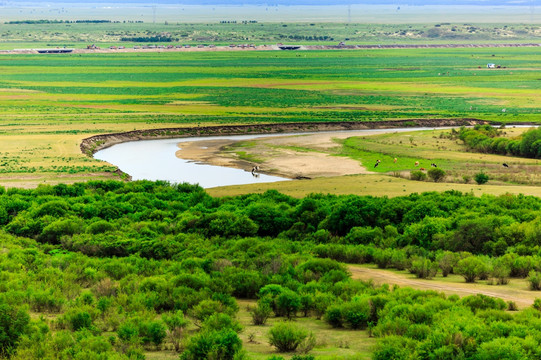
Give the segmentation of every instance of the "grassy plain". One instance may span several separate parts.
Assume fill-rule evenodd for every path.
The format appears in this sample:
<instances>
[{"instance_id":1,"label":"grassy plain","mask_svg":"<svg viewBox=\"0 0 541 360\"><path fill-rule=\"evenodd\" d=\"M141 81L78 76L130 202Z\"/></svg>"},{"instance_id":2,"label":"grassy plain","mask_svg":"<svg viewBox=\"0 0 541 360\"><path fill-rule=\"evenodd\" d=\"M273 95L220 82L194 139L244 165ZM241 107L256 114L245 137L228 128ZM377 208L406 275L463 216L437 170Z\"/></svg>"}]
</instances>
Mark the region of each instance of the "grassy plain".
<instances>
[{"instance_id":1,"label":"grassy plain","mask_svg":"<svg viewBox=\"0 0 541 360\"><path fill-rule=\"evenodd\" d=\"M12 185L12 178L20 178L20 185L33 186L42 181L70 181L68 177L110 177L113 168L81 154L78 145L83 138L96 134L142 129L199 125L214 125L250 123L341 121L374 121L416 118L472 118L504 122L538 121L541 82L537 79L541 64L535 48L464 48L460 49L387 49L336 51L187 52L43 55L0 54L0 130L3 146L1 156L8 162L0 168L1 184ZM487 62L500 63L505 69L485 69Z\"/></svg>"},{"instance_id":2,"label":"grassy plain","mask_svg":"<svg viewBox=\"0 0 541 360\"><path fill-rule=\"evenodd\" d=\"M498 42L513 43L536 42L541 32L541 26L522 23L508 24L459 22L448 23L416 23L414 18L411 23L385 24L327 22L266 23L219 23L219 21L208 23L163 22L155 23L148 22L142 23L90 23L30 24L20 23L14 24L6 23L0 24L0 49L37 48L51 46L61 46L81 48L93 43L102 47L125 45L129 46L153 43L152 41L134 42L129 39L164 36L172 41L162 44L211 44L222 45L251 43L256 44L296 43L316 45L335 45L342 40L348 44L443 43L467 43Z\"/></svg>"},{"instance_id":3,"label":"grassy plain","mask_svg":"<svg viewBox=\"0 0 541 360\"><path fill-rule=\"evenodd\" d=\"M260 164L263 169L269 169L276 158L283 157L286 152L294 151L300 155L307 152L320 152L332 157L345 157L358 160L371 174L318 178L303 182L301 187L297 182L283 182L272 184L259 184L213 188L207 191L216 196L225 196L264 191L275 188L292 196L300 197L319 192L327 193L368 195L392 197L427 191L440 191L455 190L479 195L485 193L499 195L507 193L516 194L522 193L531 195L540 196L539 186L541 179L538 159L531 159L470 152L462 142L451 137L453 129L435 129L412 132L392 132L378 135L354 136L345 139L333 138L335 146L330 146L319 137L311 141L303 140L310 137L290 137L289 143L297 142L300 146L280 145L281 141L275 138L259 139L253 141L234 144L233 148L242 149L243 156L247 155L260 159ZM426 173L431 167L432 162L445 172L445 178L440 182L410 180L410 171L421 170ZM518 137L529 128L521 127L511 127L503 129L501 134L512 139ZM481 186L475 183L474 175L482 171L490 177L489 183ZM377 160L381 160L377 167L372 166ZM226 148L225 154L232 153ZM328 137L333 137L332 132Z\"/></svg>"}]
</instances>

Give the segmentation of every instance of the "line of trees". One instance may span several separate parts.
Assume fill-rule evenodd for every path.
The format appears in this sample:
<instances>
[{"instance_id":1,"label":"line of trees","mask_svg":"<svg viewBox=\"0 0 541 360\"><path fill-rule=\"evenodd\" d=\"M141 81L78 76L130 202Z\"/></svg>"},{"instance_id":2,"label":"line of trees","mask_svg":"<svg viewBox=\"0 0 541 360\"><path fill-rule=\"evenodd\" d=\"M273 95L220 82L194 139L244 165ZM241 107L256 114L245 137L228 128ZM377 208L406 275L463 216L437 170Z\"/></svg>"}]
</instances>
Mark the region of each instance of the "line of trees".
<instances>
[{"instance_id":1,"label":"line of trees","mask_svg":"<svg viewBox=\"0 0 541 360\"><path fill-rule=\"evenodd\" d=\"M462 127L455 135L467 145L471 150L479 152L505 155L520 156L530 158L541 158L541 129L538 128L529 130L523 134L520 138L507 138L501 136L501 131L489 125L476 125L473 129Z\"/></svg>"}]
</instances>

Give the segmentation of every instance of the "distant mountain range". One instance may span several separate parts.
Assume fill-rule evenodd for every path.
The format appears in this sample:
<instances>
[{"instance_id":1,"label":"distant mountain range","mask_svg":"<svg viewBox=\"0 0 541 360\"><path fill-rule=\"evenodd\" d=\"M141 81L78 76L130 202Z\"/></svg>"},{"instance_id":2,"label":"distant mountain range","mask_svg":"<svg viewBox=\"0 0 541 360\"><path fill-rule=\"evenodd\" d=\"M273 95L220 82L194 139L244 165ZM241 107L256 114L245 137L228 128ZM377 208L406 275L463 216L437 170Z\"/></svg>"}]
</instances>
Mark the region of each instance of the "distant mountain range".
<instances>
[{"instance_id":1,"label":"distant mountain range","mask_svg":"<svg viewBox=\"0 0 541 360\"><path fill-rule=\"evenodd\" d=\"M429 5L465 5L488 6L537 6L541 5L541 0L273 0L269 1L261 0L60 0L56 1L46 0L12 1L0 0L0 4L12 6L22 3L30 4L33 3L61 4L72 3L82 3L135 4L149 4L147 5L162 4L205 5L264 5L268 6L301 5L341 5L356 4L389 5L405 6L406 5L422 6Z\"/></svg>"}]
</instances>

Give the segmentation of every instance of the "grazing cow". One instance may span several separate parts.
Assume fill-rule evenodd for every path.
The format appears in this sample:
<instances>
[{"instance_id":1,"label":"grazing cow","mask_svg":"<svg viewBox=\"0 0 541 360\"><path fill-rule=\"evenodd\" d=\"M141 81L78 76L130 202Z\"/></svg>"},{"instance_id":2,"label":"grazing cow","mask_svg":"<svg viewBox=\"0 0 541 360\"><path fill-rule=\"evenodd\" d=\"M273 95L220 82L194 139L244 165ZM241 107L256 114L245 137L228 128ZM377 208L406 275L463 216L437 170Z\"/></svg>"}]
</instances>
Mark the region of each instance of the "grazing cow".
<instances>
[{"instance_id":1,"label":"grazing cow","mask_svg":"<svg viewBox=\"0 0 541 360\"><path fill-rule=\"evenodd\" d=\"M419 161L416 161L415 164L416 167L419 166Z\"/></svg>"},{"instance_id":2,"label":"grazing cow","mask_svg":"<svg viewBox=\"0 0 541 360\"><path fill-rule=\"evenodd\" d=\"M394 163L396 163L397 162L397 158L394 158Z\"/></svg>"},{"instance_id":3,"label":"grazing cow","mask_svg":"<svg viewBox=\"0 0 541 360\"><path fill-rule=\"evenodd\" d=\"M438 166L434 163L431 163L432 168L433 167L437 167Z\"/></svg>"},{"instance_id":4,"label":"grazing cow","mask_svg":"<svg viewBox=\"0 0 541 360\"><path fill-rule=\"evenodd\" d=\"M425 171L425 168L420 168L421 171Z\"/></svg>"},{"instance_id":5,"label":"grazing cow","mask_svg":"<svg viewBox=\"0 0 541 360\"><path fill-rule=\"evenodd\" d=\"M507 168L509 167L509 165L505 163L502 164L502 165Z\"/></svg>"}]
</instances>

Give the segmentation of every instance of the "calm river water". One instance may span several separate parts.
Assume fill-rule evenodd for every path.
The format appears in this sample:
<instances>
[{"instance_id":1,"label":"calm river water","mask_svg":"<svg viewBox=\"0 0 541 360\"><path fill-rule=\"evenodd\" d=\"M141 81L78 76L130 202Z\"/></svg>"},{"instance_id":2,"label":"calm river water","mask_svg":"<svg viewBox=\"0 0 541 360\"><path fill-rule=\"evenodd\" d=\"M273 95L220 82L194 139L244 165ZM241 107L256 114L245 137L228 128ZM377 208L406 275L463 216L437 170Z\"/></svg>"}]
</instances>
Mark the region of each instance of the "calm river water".
<instances>
[{"instance_id":1,"label":"calm river water","mask_svg":"<svg viewBox=\"0 0 541 360\"><path fill-rule=\"evenodd\" d=\"M261 174L257 177L252 176L251 172L240 169L202 164L178 158L175 154L179 149L177 145L180 142L221 139L245 140L263 137L309 134L314 133L296 133L294 134L272 134L189 138L135 141L118 144L96 152L95 158L112 164L131 176L133 180L164 180L174 183L188 182L194 184L198 184L204 188L208 188L220 186L248 184L291 180L286 178ZM352 136L358 136L388 132L396 132L430 130L433 128L396 128L392 129L351 130Z\"/></svg>"}]
</instances>

